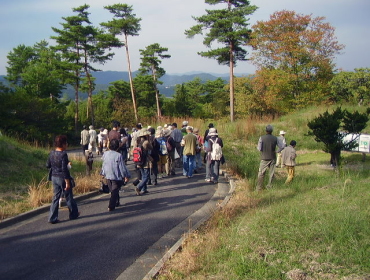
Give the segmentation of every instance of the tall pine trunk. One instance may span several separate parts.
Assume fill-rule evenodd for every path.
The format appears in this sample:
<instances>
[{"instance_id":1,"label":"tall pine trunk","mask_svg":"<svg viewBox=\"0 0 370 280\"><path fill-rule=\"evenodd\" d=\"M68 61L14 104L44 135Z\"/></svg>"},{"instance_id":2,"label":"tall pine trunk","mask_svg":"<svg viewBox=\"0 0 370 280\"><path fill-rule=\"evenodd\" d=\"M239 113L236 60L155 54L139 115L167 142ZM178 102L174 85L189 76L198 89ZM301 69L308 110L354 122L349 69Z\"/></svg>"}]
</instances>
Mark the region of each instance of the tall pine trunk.
<instances>
[{"instance_id":1,"label":"tall pine trunk","mask_svg":"<svg viewBox=\"0 0 370 280\"><path fill-rule=\"evenodd\" d=\"M133 106L134 113L136 122L138 122L137 108L135 95L135 91L134 91L132 75L130 59L128 45L127 35L125 35L125 45L126 53L128 64L128 70L130 86L132 98Z\"/></svg>"},{"instance_id":2,"label":"tall pine trunk","mask_svg":"<svg viewBox=\"0 0 370 280\"><path fill-rule=\"evenodd\" d=\"M234 47L232 42L230 45L230 121L233 122L234 120L234 58L233 53Z\"/></svg>"}]
</instances>

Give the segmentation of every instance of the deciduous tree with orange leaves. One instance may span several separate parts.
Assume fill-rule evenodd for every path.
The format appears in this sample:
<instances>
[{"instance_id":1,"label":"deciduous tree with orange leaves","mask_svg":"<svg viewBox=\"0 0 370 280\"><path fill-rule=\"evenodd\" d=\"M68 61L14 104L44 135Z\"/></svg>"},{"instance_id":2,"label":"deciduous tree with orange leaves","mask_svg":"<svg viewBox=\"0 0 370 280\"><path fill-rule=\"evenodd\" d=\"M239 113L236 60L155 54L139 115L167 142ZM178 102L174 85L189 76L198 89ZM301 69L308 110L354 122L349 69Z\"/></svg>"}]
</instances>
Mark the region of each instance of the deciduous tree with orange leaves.
<instances>
[{"instance_id":1,"label":"deciduous tree with orange leaves","mask_svg":"<svg viewBox=\"0 0 370 280\"><path fill-rule=\"evenodd\" d=\"M279 97L279 100L285 100L289 102L286 105L293 108L303 106L323 100L330 91L328 82L332 79L335 65L333 61L336 55L345 47L337 42L334 32L335 28L325 21L325 17L312 17L312 15L307 15L297 14L296 12L283 10L276 12L270 16L269 21L258 21L253 27L252 39L250 43L254 50L252 57L253 64L257 66L256 76L264 76L259 81L263 84L258 86L259 89L264 88L266 92L272 91L279 95L285 95ZM273 76L273 79L267 79L269 75ZM280 72L277 76L277 71Z\"/></svg>"}]
</instances>

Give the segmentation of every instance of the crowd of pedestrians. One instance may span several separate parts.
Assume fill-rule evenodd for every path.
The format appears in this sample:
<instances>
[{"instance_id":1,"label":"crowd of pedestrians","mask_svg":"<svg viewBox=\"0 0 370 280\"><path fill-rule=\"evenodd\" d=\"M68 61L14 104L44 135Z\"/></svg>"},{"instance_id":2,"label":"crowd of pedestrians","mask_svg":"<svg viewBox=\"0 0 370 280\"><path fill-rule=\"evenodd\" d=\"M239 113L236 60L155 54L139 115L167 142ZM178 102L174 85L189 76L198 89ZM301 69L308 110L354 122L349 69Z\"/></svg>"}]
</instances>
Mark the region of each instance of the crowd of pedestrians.
<instances>
[{"instance_id":1,"label":"crowd of pedestrians","mask_svg":"<svg viewBox=\"0 0 370 280\"><path fill-rule=\"evenodd\" d=\"M168 124L156 128L150 127L144 128L140 122L130 131L126 128L122 128L120 122L114 120L110 129L100 128L98 134L92 125L88 127L83 126L80 143L90 171L92 167L91 160L94 152L98 155L102 155L102 162L101 176L108 187L111 195L107 211L114 211L116 207L121 205L119 195L121 188L129 182L130 178L137 177L131 181L138 196L149 193L148 185L157 185L159 180L170 176L181 175L189 179L193 177L194 173L199 173L205 164L206 169L205 182L218 183L220 163L224 162L222 151L223 143L212 123L211 123L202 138L199 129L189 125L188 121L183 122L180 130L176 123ZM58 203L61 196L65 196L71 219L77 218L80 214L73 198L72 185L73 179L69 172L68 163L68 156L65 151L67 146L66 137L62 135L56 138L56 149L49 156L47 166L50 170L54 191L54 196L50 211L49 223L58 223ZM136 176L132 176L126 166L130 158L134 163ZM176 169L182 169L182 174L176 174Z\"/></svg>"},{"instance_id":2,"label":"crowd of pedestrians","mask_svg":"<svg viewBox=\"0 0 370 280\"><path fill-rule=\"evenodd\" d=\"M81 133L81 144L83 153L86 157L87 164L94 151L102 156L102 166L101 175L107 183L111 195L107 211L113 211L120 203L119 190L127 183L132 176L126 166L128 160L132 159L135 166L136 179L132 181L137 196L149 193L148 185L158 185L158 180L170 176L181 175L176 173L176 168L181 168L183 176L190 179L205 166L205 182L218 183L220 166L225 160L222 150L224 142L211 122L202 137L199 129L189 125L188 121L183 121L181 129L177 128L177 123L167 124L156 128L150 127L144 128L140 122L130 131L126 128L121 128L120 122L113 121L111 129L100 128L98 135L93 126L89 126L89 131L85 125ZM256 190L259 191L263 189L265 173L269 170L268 182L265 188L271 188L274 176L275 167L286 167L287 171L286 183L290 183L295 176L296 141L292 140L289 145L286 144L285 131L280 131L279 137L272 135L273 129L272 125L266 125L266 134L259 138L257 148L262 153L258 172ZM50 153L47 165L50 170L50 179L53 183L54 191L53 201L50 210L49 223L58 223L58 202L61 196L65 196L70 213L70 218L75 220L79 215L78 208L74 201L71 184L73 180L69 172L68 157L65 151L67 145L66 137L62 135L56 138L56 150Z\"/></svg>"}]
</instances>

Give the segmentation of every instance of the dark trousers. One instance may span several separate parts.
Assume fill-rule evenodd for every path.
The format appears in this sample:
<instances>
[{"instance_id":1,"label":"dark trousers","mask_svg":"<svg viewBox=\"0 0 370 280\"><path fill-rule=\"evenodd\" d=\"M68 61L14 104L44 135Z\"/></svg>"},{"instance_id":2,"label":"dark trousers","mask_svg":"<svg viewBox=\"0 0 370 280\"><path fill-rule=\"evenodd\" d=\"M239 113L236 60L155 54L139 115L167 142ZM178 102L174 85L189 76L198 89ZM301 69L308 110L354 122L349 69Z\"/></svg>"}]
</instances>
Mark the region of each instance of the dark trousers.
<instances>
[{"instance_id":1,"label":"dark trousers","mask_svg":"<svg viewBox=\"0 0 370 280\"><path fill-rule=\"evenodd\" d=\"M111 192L111 198L110 196L109 206L108 206L110 210L114 210L116 206L120 203L119 191L123 184L123 181L109 180L107 180L108 186Z\"/></svg>"}]
</instances>

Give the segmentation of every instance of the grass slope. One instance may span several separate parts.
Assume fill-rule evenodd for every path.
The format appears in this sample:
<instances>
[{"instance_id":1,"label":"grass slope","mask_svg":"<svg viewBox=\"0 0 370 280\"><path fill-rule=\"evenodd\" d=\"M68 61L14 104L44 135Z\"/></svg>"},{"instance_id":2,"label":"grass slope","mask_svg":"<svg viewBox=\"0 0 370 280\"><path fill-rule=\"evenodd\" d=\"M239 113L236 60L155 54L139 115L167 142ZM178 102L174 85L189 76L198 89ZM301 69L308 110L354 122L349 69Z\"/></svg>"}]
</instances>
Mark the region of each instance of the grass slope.
<instances>
[{"instance_id":1,"label":"grass slope","mask_svg":"<svg viewBox=\"0 0 370 280\"><path fill-rule=\"evenodd\" d=\"M330 167L329 162L330 156L321 151L321 146L307 135L307 120L326 110L326 106L303 111L276 119L238 121L232 124L217 124L217 128L226 145L225 150L229 172L235 172L235 176L239 176L236 190L229 204L220 211L202 228L190 236L183 245L181 252L177 253L166 265L157 278L162 280L167 279L289 279L299 280L320 279L370 279L370 196L369 187L370 163L361 161L362 155L353 153L343 153L343 164L337 171ZM286 173L285 169L277 169L273 189L260 192L254 192L259 161L256 145L259 135L263 133L263 129L267 123L272 123L276 131L287 130L287 140L297 139L298 154L295 180L289 185L285 185Z\"/></svg>"}]
</instances>

